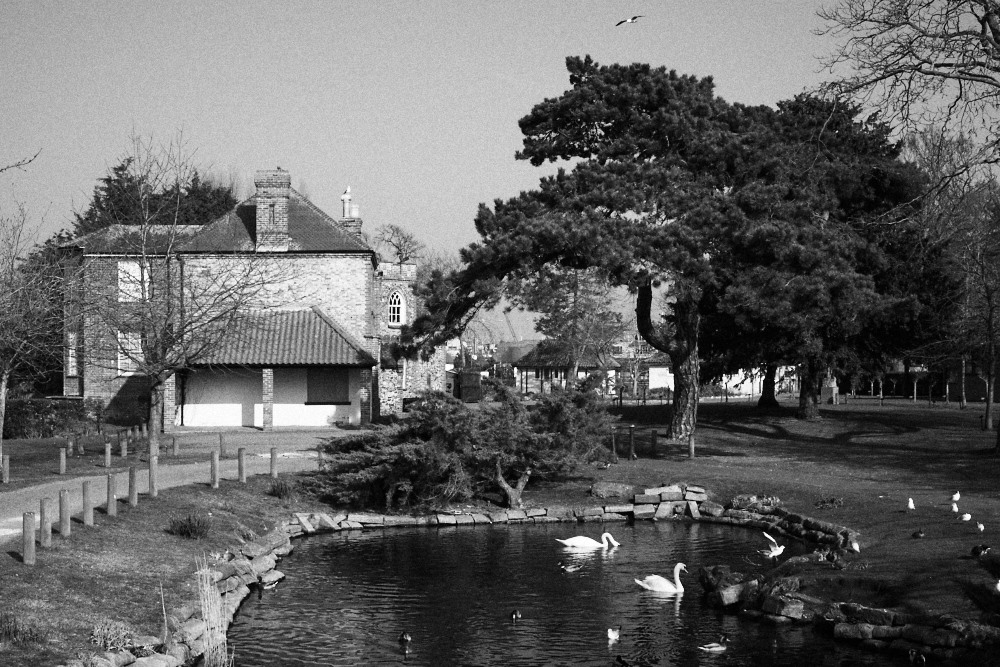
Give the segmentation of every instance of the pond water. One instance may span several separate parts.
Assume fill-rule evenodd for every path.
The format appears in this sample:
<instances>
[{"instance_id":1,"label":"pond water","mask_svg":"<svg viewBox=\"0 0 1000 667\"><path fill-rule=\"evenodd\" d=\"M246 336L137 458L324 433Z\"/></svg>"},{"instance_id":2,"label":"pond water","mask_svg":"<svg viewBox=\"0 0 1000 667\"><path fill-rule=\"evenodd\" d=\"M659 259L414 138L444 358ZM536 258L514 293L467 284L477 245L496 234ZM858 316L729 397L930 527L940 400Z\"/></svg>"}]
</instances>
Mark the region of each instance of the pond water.
<instances>
[{"instance_id":1,"label":"pond water","mask_svg":"<svg viewBox=\"0 0 1000 667\"><path fill-rule=\"evenodd\" d=\"M338 533L299 540L295 551L278 564L287 577L273 589L249 596L228 633L236 667L287 665L587 665L864 665L907 664L907 660L862 651L814 632L811 627L780 628L719 613L705 603L696 575L702 565L728 564L743 572L757 572L765 566L757 551L767 545L760 531L709 524L659 522L636 524L558 524L404 529ZM690 573L681 576L687 592L681 596L666 596L641 589L634 581L653 573L669 577L675 562L685 562ZM585 534L597 539L605 528L622 544L612 550L583 553L566 551L555 539ZM697 646L718 640L722 632L730 636L727 651L715 654L700 651ZM621 625L620 640L609 643L607 630ZM406 652L397 641L403 631L413 637ZM568 573L558 566L561 560L580 568ZM522 614L516 623L510 619L514 609ZM785 555L803 548L792 543Z\"/></svg>"}]
</instances>

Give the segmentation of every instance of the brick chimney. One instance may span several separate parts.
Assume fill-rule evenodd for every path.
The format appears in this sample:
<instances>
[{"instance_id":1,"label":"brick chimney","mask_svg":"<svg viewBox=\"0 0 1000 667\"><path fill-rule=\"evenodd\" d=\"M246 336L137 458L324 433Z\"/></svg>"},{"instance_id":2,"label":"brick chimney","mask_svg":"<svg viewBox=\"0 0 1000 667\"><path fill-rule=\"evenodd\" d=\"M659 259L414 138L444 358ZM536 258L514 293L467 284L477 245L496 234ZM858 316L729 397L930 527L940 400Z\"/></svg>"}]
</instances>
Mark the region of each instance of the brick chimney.
<instances>
[{"instance_id":1,"label":"brick chimney","mask_svg":"<svg viewBox=\"0 0 1000 667\"><path fill-rule=\"evenodd\" d=\"M288 222L290 187L290 173L278 167L274 170L258 170L255 175L256 197L256 234L257 250L264 252L286 252L289 248Z\"/></svg>"},{"instance_id":2,"label":"brick chimney","mask_svg":"<svg viewBox=\"0 0 1000 667\"><path fill-rule=\"evenodd\" d=\"M359 208L357 204L352 204L352 199L349 185L341 197L342 205L342 217L340 221L341 225L349 232L357 237L361 237L361 233L362 221L359 214Z\"/></svg>"}]
</instances>

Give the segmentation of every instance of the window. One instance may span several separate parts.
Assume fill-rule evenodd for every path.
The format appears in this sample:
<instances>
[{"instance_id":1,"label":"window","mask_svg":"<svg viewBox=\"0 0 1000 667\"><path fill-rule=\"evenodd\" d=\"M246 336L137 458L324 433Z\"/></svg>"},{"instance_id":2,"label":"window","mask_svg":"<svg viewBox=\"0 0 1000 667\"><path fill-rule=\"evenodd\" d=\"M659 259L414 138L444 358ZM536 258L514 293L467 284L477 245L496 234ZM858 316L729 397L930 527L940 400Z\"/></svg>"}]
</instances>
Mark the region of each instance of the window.
<instances>
[{"instance_id":1,"label":"window","mask_svg":"<svg viewBox=\"0 0 1000 667\"><path fill-rule=\"evenodd\" d=\"M118 369L119 375L132 375L138 373L138 364L136 360L142 359L141 336L140 332L118 332Z\"/></svg>"},{"instance_id":2,"label":"window","mask_svg":"<svg viewBox=\"0 0 1000 667\"><path fill-rule=\"evenodd\" d=\"M139 261L133 260L120 260L118 263L118 274L117 281L119 302L132 302L141 301L143 294L142 273Z\"/></svg>"},{"instance_id":3,"label":"window","mask_svg":"<svg viewBox=\"0 0 1000 667\"><path fill-rule=\"evenodd\" d=\"M307 371L307 404L350 404L348 370L340 368L318 367L309 367Z\"/></svg>"},{"instance_id":4,"label":"window","mask_svg":"<svg viewBox=\"0 0 1000 667\"><path fill-rule=\"evenodd\" d=\"M405 313L405 302L399 291L394 291L389 295L388 302L388 324L392 327L399 327L404 323Z\"/></svg>"},{"instance_id":5,"label":"window","mask_svg":"<svg viewBox=\"0 0 1000 667\"><path fill-rule=\"evenodd\" d=\"M78 362L77 351L78 337L76 332L68 332L67 337L66 376L78 376Z\"/></svg>"}]
</instances>

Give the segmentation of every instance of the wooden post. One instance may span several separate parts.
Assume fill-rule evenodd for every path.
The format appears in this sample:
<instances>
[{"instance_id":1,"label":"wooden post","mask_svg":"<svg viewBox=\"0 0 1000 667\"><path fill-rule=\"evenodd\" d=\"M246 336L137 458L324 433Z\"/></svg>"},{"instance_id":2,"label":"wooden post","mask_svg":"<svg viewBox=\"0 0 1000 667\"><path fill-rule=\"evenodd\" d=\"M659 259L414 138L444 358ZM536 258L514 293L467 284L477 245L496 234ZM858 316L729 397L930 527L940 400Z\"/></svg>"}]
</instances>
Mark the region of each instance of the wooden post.
<instances>
[{"instance_id":1,"label":"wooden post","mask_svg":"<svg viewBox=\"0 0 1000 667\"><path fill-rule=\"evenodd\" d=\"M238 474L239 482L245 484L247 480L245 465L245 456L246 452L245 448L241 447L242 448L238 448Z\"/></svg>"},{"instance_id":2,"label":"wooden post","mask_svg":"<svg viewBox=\"0 0 1000 667\"><path fill-rule=\"evenodd\" d=\"M171 436L171 454L173 457L177 457L179 452L178 451L178 445L176 436Z\"/></svg>"},{"instance_id":3,"label":"wooden post","mask_svg":"<svg viewBox=\"0 0 1000 667\"><path fill-rule=\"evenodd\" d=\"M94 522L94 509L93 500L91 492L92 488L92 482L88 480L82 483L83 509L83 523L87 526L93 526Z\"/></svg>"},{"instance_id":4,"label":"wooden post","mask_svg":"<svg viewBox=\"0 0 1000 667\"><path fill-rule=\"evenodd\" d=\"M148 436L148 430L146 422L142 422L140 425L140 430L142 439L143 438L147 438Z\"/></svg>"},{"instance_id":5,"label":"wooden post","mask_svg":"<svg viewBox=\"0 0 1000 667\"><path fill-rule=\"evenodd\" d=\"M35 516L33 512L25 512L23 515L23 525L22 536L23 552L22 550L24 564L29 565L35 565L36 561L35 542Z\"/></svg>"},{"instance_id":6,"label":"wooden post","mask_svg":"<svg viewBox=\"0 0 1000 667\"><path fill-rule=\"evenodd\" d=\"M112 457L111 448L111 442L104 442L105 450L105 468L111 468L111 455Z\"/></svg>"},{"instance_id":7,"label":"wooden post","mask_svg":"<svg viewBox=\"0 0 1000 667\"><path fill-rule=\"evenodd\" d=\"M80 438L75 440L77 450L77 454L82 456L86 453L84 446L84 439L82 435Z\"/></svg>"},{"instance_id":8,"label":"wooden post","mask_svg":"<svg viewBox=\"0 0 1000 667\"><path fill-rule=\"evenodd\" d=\"M221 431L218 435L219 443L219 453L220 457L226 455L224 435Z\"/></svg>"},{"instance_id":9,"label":"wooden post","mask_svg":"<svg viewBox=\"0 0 1000 667\"><path fill-rule=\"evenodd\" d=\"M108 516L117 516L117 500L116 479L116 475L110 472L107 476L107 497L106 512Z\"/></svg>"},{"instance_id":10,"label":"wooden post","mask_svg":"<svg viewBox=\"0 0 1000 667\"><path fill-rule=\"evenodd\" d=\"M616 443L617 427L612 426L611 431L611 443L612 461L616 463L618 462L618 457Z\"/></svg>"},{"instance_id":11,"label":"wooden post","mask_svg":"<svg viewBox=\"0 0 1000 667\"><path fill-rule=\"evenodd\" d=\"M149 470L149 493L150 497L155 498L158 496L157 475L158 465L158 456L155 455L150 457Z\"/></svg>"},{"instance_id":12,"label":"wooden post","mask_svg":"<svg viewBox=\"0 0 1000 667\"><path fill-rule=\"evenodd\" d=\"M270 450L270 477L273 479L277 479L277 448L273 446Z\"/></svg>"},{"instance_id":13,"label":"wooden post","mask_svg":"<svg viewBox=\"0 0 1000 667\"><path fill-rule=\"evenodd\" d=\"M688 440L689 456L691 459L695 458L695 440L693 431L688 436Z\"/></svg>"},{"instance_id":14,"label":"wooden post","mask_svg":"<svg viewBox=\"0 0 1000 667\"><path fill-rule=\"evenodd\" d=\"M657 451L657 432L654 428L651 432L651 456L656 459Z\"/></svg>"},{"instance_id":15,"label":"wooden post","mask_svg":"<svg viewBox=\"0 0 1000 667\"><path fill-rule=\"evenodd\" d=\"M45 548L52 547L52 498L45 497L40 500L40 545Z\"/></svg>"},{"instance_id":16,"label":"wooden post","mask_svg":"<svg viewBox=\"0 0 1000 667\"><path fill-rule=\"evenodd\" d=\"M68 451L68 455L71 456L74 454L75 449L75 445L74 441L72 437L66 437L64 446Z\"/></svg>"},{"instance_id":17,"label":"wooden post","mask_svg":"<svg viewBox=\"0 0 1000 667\"><path fill-rule=\"evenodd\" d=\"M129 505L135 508L138 504L137 466L129 466Z\"/></svg>"},{"instance_id":18,"label":"wooden post","mask_svg":"<svg viewBox=\"0 0 1000 667\"><path fill-rule=\"evenodd\" d=\"M637 457L635 451L635 439L634 435L636 426L633 424L629 426L629 460L635 460Z\"/></svg>"},{"instance_id":19,"label":"wooden post","mask_svg":"<svg viewBox=\"0 0 1000 667\"><path fill-rule=\"evenodd\" d=\"M321 471L323 470L324 462L324 455L322 445L318 444L316 445L317 452L317 456L318 470Z\"/></svg>"},{"instance_id":20,"label":"wooden post","mask_svg":"<svg viewBox=\"0 0 1000 667\"><path fill-rule=\"evenodd\" d=\"M59 475L66 475L66 466L67 448L63 446L60 450L60 462Z\"/></svg>"},{"instance_id":21,"label":"wooden post","mask_svg":"<svg viewBox=\"0 0 1000 667\"><path fill-rule=\"evenodd\" d=\"M71 533L71 517L70 512L68 490L62 489L59 493L60 525L60 534L62 538L68 538Z\"/></svg>"},{"instance_id":22,"label":"wooden post","mask_svg":"<svg viewBox=\"0 0 1000 667\"><path fill-rule=\"evenodd\" d=\"M2 461L0 461L0 478L3 484L8 484L10 481L10 455L2 455Z\"/></svg>"},{"instance_id":23,"label":"wooden post","mask_svg":"<svg viewBox=\"0 0 1000 667\"><path fill-rule=\"evenodd\" d=\"M122 458L126 458L128 455L128 441L127 432L125 438L122 437L122 432L119 432L120 456Z\"/></svg>"},{"instance_id":24,"label":"wooden post","mask_svg":"<svg viewBox=\"0 0 1000 667\"><path fill-rule=\"evenodd\" d=\"M211 488L215 489L219 488L219 451L213 451L211 457Z\"/></svg>"}]
</instances>

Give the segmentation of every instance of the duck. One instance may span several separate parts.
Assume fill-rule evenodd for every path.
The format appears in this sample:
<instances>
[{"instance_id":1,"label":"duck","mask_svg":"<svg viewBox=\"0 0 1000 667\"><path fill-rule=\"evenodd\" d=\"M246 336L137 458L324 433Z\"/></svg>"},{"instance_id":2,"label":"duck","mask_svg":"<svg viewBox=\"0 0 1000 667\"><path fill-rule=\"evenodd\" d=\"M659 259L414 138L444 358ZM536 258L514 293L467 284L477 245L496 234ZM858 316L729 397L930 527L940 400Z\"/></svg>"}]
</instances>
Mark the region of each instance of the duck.
<instances>
[{"instance_id":1,"label":"duck","mask_svg":"<svg viewBox=\"0 0 1000 667\"><path fill-rule=\"evenodd\" d=\"M908 498L908 502L907 507L908 510L915 510L915 506L914 502L912 498Z\"/></svg>"},{"instance_id":2,"label":"duck","mask_svg":"<svg viewBox=\"0 0 1000 667\"><path fill-rule=\"evenodd\" d=\"M919 529L913 533L912 534L912 538L917 539L923 538L925 535L923 529Z\"/></svg>"},{"instance_id":3,"label":"duck","mask_svg":"<svg viewBox=\"0 0 1000 667\"><path fill-rule=\"evenodd\" d=\"M673 582L659 575L649 575L644 580L634 579L635 582L643 588L651 591L665 593L683 593L684 589L679 577L681 571L687 572L686 567L684 563L677 563L674 568L674 578Z\"/></svg>"},{"instance_id":4,"label":"duck","mask_svg":"<svg viewBox=\"0 0 1000 667\"><path fill-rule=\"evenodd\" d=\"M583 566L583 565L579 563L573 564L567 563L561 559L558 564L562 571L568 573L579 571Z\"/></svg>"},{"instance_id":5,"label":"duck","mask_svg":"<svg viewBox=\"0 0 1000 667\"><path fill-rule=\"evenodd\" d=\"M758 552L770 559L774 560L783 553L785 546L783 545L779 545L772 536L765 532L764 535L771 543L767 551L761 550Z\"/></svg>"},{"instance_id":6,"label":"duck","mask_svg":"<svg viewBox=\"0 0 1000 667\"><path fill-rule=\"evenodd\" d=\"M556 539L556 541L571 549L582 550L593 550L612 547L618 547L620 543L616 541L610 533L606 532L601 535L601 542L585 536L577 536L565 539Z\"/></svg>"},{"instance_id":7,"label":"duck","mask_svg":"<svg viewBox=\"0 0 1000 667\"><path fill-rule=\"evenodd\" d=\"M614 642L620 640L621 626L620 624L617 628L618 629L610 628L607 630L607 634L609 642Z\"/></svg>"},{"instance_id":8,"label":"duck","mask_svg":"<svg viewBox=\"0 0 1000 667\"><path fill-rule=\"evenodd\" d=\"M522 618L522 615L520 611L521 610L515 609L511 612L511 619L512 623L515 623Z\"/></svg>"},{"instance_id":9,"label":"duck","mask_svg":"<svg viewBox=\"0 0 1000 667\"><path fill-rule=\"evenodd\" d=\"M991 547L985 544L980 544L972 547L971 551L971 555L977 558L985 556L991 551Z\"/></svg>"},{"instance_id":10,"label":"duck","mask_svg":"<svg viewBox=\"0 0 1000 667\"><path fill-rule=\"evenodd\" d=\"M708 652L721 652L726 650L726 644L728 640L728 636L724 634L720 638L719 642L714 642L699 646L700 650Z\"/></svg>"}]
</instances>

